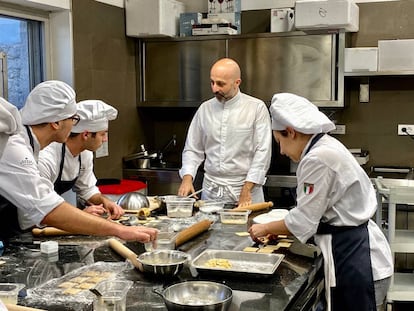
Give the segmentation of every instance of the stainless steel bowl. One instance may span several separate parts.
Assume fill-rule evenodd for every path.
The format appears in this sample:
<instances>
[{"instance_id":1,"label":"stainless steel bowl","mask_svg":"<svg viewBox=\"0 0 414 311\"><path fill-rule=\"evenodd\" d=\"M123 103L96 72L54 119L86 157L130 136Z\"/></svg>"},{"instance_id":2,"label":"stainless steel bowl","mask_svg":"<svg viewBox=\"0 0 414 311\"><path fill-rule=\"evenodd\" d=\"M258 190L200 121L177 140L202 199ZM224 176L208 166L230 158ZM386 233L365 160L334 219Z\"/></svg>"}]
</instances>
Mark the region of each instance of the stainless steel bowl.
<instances>
[{"instance_id":1,"label":"stainless steel bowl","mask_svg":"<svg viewBox=\"0 0 414 311\"><path fill-rule=\"evenodd\" d=\"M189 255L183 252L174 250L157 250L155 251L147 252L140 255L137 259L142 264L143 268L143 272L151 273L157 275L161 275L167 277L171 277L177 275L183 268L185 262L189 259Z\"/></svg>"},{"instance_id":2,"label":"stainless steel bowl","mask_svg":"<svg viewBox=\"0 0 414 311\"><path fill-rule=\"evenodd\" d=\"M162 292L154 290L157 293L162 296L168 310L204 310L225 311L230 307L232 299L232 289L229 287L220 283L205 281L185 281L187 282L178 283L168 287Z\"/></svg>"},{"instance_id":3,"label":"stainless steel bowl","mask_svg":"<svg viewBox=\"0 0 414 311\"><path fill-rule=\"evenodd\" d=\"M144 195L138 192L130 192L123 195L117 200L117 204L121 206L123 208L129 210L135 210L146 207L149 207L150 205L148 198Z\"/></svg>"}]
</instances>

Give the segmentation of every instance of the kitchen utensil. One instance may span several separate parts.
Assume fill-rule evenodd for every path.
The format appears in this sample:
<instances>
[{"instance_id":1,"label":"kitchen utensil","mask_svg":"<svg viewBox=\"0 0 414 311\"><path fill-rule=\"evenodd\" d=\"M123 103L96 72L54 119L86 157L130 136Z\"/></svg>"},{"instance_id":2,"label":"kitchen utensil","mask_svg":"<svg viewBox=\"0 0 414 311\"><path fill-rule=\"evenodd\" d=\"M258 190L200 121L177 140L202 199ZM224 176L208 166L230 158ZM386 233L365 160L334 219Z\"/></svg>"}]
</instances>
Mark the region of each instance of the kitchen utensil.
<instances>
[{"instance_id":1,"label":"kitchen utensil","mask_svg":"<svg viewBox=\"0 0 414 311\"><path fill-rule=\"evenodd\" d=\"M246 206L233 208L233 210L238 211L249 210L253 212L259 211L262 210L273 207L273 202L269 201L270 202L253 203L255 204L248 205Z\"/></svg>"},{"instance_id":2,"label":"kitchen utensil","mask_svg":"<svg viewBox=\"0 0 414 311\"><path fill-rule=\"evenodd\" d=\"M232 289L226 285L214 282L204 281L188 281L180 283L172 285L161 291L154 289L154 291L164 299L167 309L171 311L178 310L188 311L201 310L213 310L224 311L228 309L231 303L233 295L232 293Z\"/></svg>"},{"instance_id":3,"label":"kitchen utensil","mask_svg":"<svg viewBox=\"0 0 414 311\"><path fill-rule=\"evenodd\" d=\"M137 268L141 271L143 271L143 268L141 264L137 259L137 254L136 254L131 250L120 242L114 238L112 238L108 240L108 242L109 246L120 255L124 258L127 259L133 264L135 268Z\"/></svg>"},{"instance_id":4,"label":"kitchen utensil","mask_svg":"<svg viewBox=\"0 0 414 311\"><path fill-rule=\"evenodd\" d=\"M220 216L220 220L222 224L228 224L235 225L246 224L248 220L248 217L251 212L250 210L238 210L235 209L231 210L224 210L217 212Z\"/></svg>"},{"instance_id":5,"label":"kitchen utensil","mask_svg":"<svg viewBox=\"0 0 414 311\"><path fill-rule=\"evenodd\" d=\"M272 276L284 258L284 254L278 254L258 253L239 251L222 250L206 249L190 262L190 266L194 267L200 273L216 274L221 276L226 275L236 277L267 277ZM224 260L229 264L225 268L221 265L214 265L215 260Z\"/></svg>"},{"instance_id":6,"label":"kitchen utensil","mask_svg":"<svg viewBox=\"0 0 414 311\"><path fill-rule=\"evenodd\" d=\"M168 196L166 199L167 212L167 216L170 217L174 218L185 217L191 217L192 215L193 209L193 205L196 199L192 198L176 196Z\"/></svg>"},{"instance_id":7,"label":"kitchen utensil","mask_svg":"<svg viewBox=\"0 0 414 311\"><path fill-rule=\"evenodd\" d=\"M143 272L150 273L156 275L160 275L166 277L171 277L177 275L183 268L185 262L189 259L189 255L183 252L174 250L154 250L156 251L146 252L138 256L138 260L141 264L143 268Z\"/></svg>"},{"instance_id":8,"label":"kitchen utensil","mask_svg":"<svg viewBox=\"0 0 414 311\"><path fill-rule=\"evenodd\" d=\"M53 227L45 227L43 228L33 228L32 230L32 234L35 236L52 236L71 235L76 235L74 234L69 232Z\"/></svg>"},{"instance_id":9,"label":"kitchen utensil","mask_svg":"<svg viewBox=\"0 0 414 311\"><path fill-rule=\"evenodd\" d=\"M131 209L135 210L138 209L144 208L148 208L150 205L148 198L143 194L138 192L130 192L123 195L118 199L116 203L126 210Z\"/></svg>"},{"instance_id":10,"label":"kitchen utensil","mask_svg":"<svg viewBox=\"0 0 414 311\"><path fill-rule=\"evenodd\" d=\"M104 281L99 283L95 288L102 296L96 296L93 303L93 310L97 311L122 310L126 310L126 297L129 290L133 284L133 281L125 280L112 280L108 281Z\"/></svg>"},{"instance_id":11,"label":"kitchen utensil","mask_svg":"<svg viewBox=\"0 0 414 311\"><path fill-rule=\"evenodd\" d=\"M195 191L195 192L190 194L190 195L187 196L187 198L190 198L202 192L204 189L199 189L201 190Z\"/></svg>"},{"instance_id":12,"label":"kitchen utensil","mask_svg":"<svg viewBox=\"0 0 414 311\"><path fill-rule=\"evenodd\" d=\"M183 230L177 234L175 245L177 247L183 244L196 236L209 229L212 223L212 221L205 219Z\"/></svg>"}]
</instances>

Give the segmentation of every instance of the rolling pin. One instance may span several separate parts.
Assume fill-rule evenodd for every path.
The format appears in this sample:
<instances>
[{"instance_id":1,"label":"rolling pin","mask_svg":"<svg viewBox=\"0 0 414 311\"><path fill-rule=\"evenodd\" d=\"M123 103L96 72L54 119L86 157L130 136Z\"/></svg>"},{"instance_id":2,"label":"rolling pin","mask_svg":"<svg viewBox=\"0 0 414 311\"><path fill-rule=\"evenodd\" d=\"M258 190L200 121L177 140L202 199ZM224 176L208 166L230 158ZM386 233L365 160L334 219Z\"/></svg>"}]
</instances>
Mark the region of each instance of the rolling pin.
<instances>
[{"instance_id":1,"label":"rolling pin","mask_svg":"<svg viewBox=\"0 0 414 311\"><path fill-rule=\"evenodd\" d=\"M205 231L207 231L210 227L212 223L211 221L206 219L199 222L183 230L177 234L176 241L176 247L180 246L181 245L191 239Z\"/></svg>"},{"instance_id":2,"label":"rolling pin","mask_svg":"<svg viewBox=\"0 0 414 311\"><path fill-rule=\"evenodd\" d=\"M141 271L143 271L143 268L141 264L137 259L137 254L135 253L127 247L117 240L111 237L108 241L109 246L116 252L124 258L129 260L133 265Z\"/></svg>"},{"instance_id":3,"label":"rolling pin","mask_svg":"<svg viewBox=\"0 0 414 311\"><path fill-rule=\"evenodd\" d=\"M40 309L28 307L18 305L8 304L6 303L5 305L8 311L47 311L44 309Z\"/></svg>"},{"instance_id":4,"label":"rolling pin","mask_svg":"<svg viewBox=\"0 0 414 311\"><path fill-rule=\"evenodd\" d=\"M32 230L32 234L35 236L51 236L70 235L74 235L74 234L54 227L45 227L43 228L33 228Z\"/></svg>"},{"instance_id":5,"label":"rolling pin","mask_svg":"<svg viewBox=\"0 0 414 311\"><path fill-rule=\"evenodd\" d=\"M273 202L269 201L270 202L265 202L257 203L241 207L237 207L232 209L234 211L239 211L250 210L253 212L258 211L269 208L273 207Z\"/></svg>"}]
</instances>

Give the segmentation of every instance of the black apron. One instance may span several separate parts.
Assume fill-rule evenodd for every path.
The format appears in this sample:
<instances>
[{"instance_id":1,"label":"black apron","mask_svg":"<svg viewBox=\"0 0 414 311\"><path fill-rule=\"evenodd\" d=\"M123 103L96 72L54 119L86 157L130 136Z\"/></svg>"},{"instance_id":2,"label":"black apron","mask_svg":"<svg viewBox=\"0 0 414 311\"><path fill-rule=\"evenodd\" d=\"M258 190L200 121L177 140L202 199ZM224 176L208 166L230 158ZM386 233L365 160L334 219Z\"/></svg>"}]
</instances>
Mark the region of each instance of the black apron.
<instances>
[{"instance_id":1,"label":"black apron","mask_svg":"<svg viewBox=\"0 0 414 311\"><path fill-rule=\"evenodd\" d=\"M318 227L317 234L332 234L332 253L335 267L336 287L331 287L331 311L347 311L351 310L356 311L376 311L375 291L371 263L369 237L367 222L357 226L334 226L321 222ZM314 145L325 133L320 133L314 137L305 153L306 155Z\"/></svg>"},{"instance_id":2,"label":"black apron","mask_svg":"<svg viewBox=\"0 0 414 311\"><path fill-rule=\"evenodd\" d=\"M30 231L30 229L22 230L19 224L18 219L18 208L12 203L0 194L0 238L1 240L10 238L17 235ZM34 152L34 142L32 134L28 126L26 124L26 128L29 138L32 149Z\"/></svg>"},{"instance_id":3,"label":"black apron","mask_svg":"<svg viewBox=\"0 0 414 311\"><path fill-rule=\"evenodd\" d=\"M66 149L65 147L66 145L64 142L62 145L60 168L58 176L54 184L54 190L60 195L72 189L79 175L74 179L70 181L62 181L61 179L64 166L64 162ZM81 163L81 157L79 153L79 171L80 173Z\"/></svg>"}]
</instances>

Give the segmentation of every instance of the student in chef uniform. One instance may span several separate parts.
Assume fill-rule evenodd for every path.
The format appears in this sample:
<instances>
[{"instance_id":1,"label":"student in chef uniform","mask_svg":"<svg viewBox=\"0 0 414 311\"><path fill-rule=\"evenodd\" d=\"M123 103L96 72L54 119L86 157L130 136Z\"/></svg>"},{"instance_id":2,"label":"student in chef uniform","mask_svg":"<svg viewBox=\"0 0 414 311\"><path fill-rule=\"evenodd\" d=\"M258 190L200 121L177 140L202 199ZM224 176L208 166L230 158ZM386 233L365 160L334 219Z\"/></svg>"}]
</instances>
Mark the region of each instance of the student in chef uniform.
<instances>
[{"instance_id":1,"label":"student in chef uniform","mask_svg":"<svg viewBox=\"0 0 414 311\"><path fill-rule=\"evenodd\" d=\"M78 103L77 114L80 118L79 122L72 127L71 133L65 143L53 142L39 152L39 164L40 174L54 183L54 189L58 194L62 194L69 190L73 189L81 199L89 204L83 210L87 212L98 216L108 213L108 217L112 219L118 219L124 214L124 210L119 205L102 195L96 185L97 180L93 171L93 152L97 150L102 144L108 140L108 125L110 120L114 120L119 112L111 106L100 100L86 100Z\"/></svg>"},{"instance_id":2,"label":"student in chef uniform","mask_svg":"<svg viewBox=\"0 0 414 311\"><path fill-rule=\"evenodd\" d=\"M178 193L180 195L187 195L195 192L193 181L200 165L204 161L204 174L202 199L213 199L219 197L226 201L237 203L241 206L264 201L262 186L265 182L267 172L270 164L272 143L270 118L268 110L263 101L240 92L241 76L239 65L233 60L226 57L217 61L212 67L210 73L211 88L215 97L201 104L192 121L189 128L185 145L182 155L182 167L179 172L182 180Z\"/></svg>"},{"instance_id":3,"label":"student in chef uniform","mask_svg":"<svg viewBox=\"0 0 414 311\"><path fill-rule=\"evenodd\" d=\"M7 238L37 226L48 225L74 233L90 235L107 236L116 236L125 240L136 240L142 242L147 242L155 240L158 230L144 227L128 227L84 212L68 203L54 191L53 183L40 175L37 162L39 151L54 141L61 143L65 142L71 131L73 124L78 122L77 108L74 90L64 82L51 80L41 83L34 88L28 95L25 105L21 110L21 120L24 127L21 131L13 135L9 136L0 159L0 239Z\"/></svg>"},{"instance_id":4,"label":"student in chef uniform","mask_svg":"<svg viewBox=\"0 0 414 311\"><path fill-rule=\"evenodd\" d=\"M270 109L273 134L280 147L280 153L299 163L297 170L297 206L291 210L284 220L276 221L265 224L255 224L250 227L249 231L253 239L271 234L292 234L304 243L313 236L317 245L321 248L324 259L325 284L328 306L327 310L376 310L376 305L380 306L384 301L393 271L392 257L389 245L381 230L370 218L375 214L377 207L375 191L367 175L344 145L327 133L336 127L318 108L303 97L286 93L280 93L273 96Z\"/></svg>"}]
</instances>

